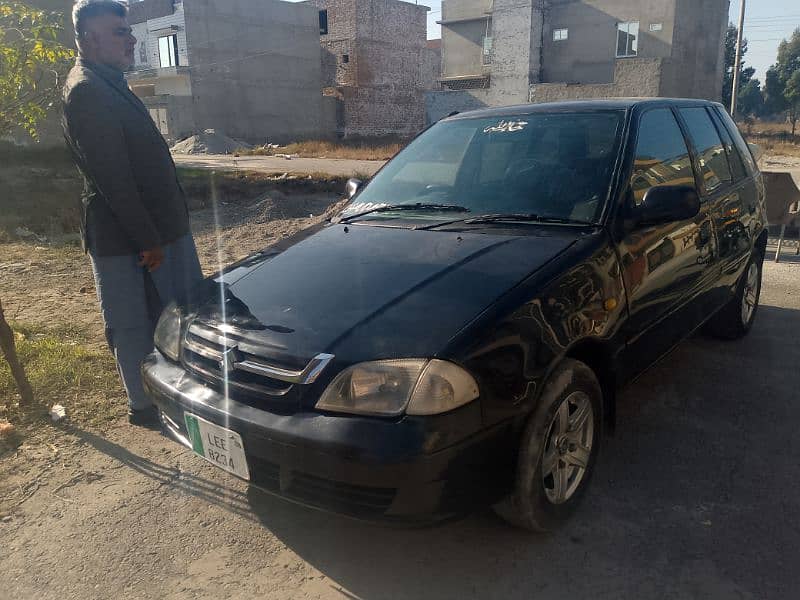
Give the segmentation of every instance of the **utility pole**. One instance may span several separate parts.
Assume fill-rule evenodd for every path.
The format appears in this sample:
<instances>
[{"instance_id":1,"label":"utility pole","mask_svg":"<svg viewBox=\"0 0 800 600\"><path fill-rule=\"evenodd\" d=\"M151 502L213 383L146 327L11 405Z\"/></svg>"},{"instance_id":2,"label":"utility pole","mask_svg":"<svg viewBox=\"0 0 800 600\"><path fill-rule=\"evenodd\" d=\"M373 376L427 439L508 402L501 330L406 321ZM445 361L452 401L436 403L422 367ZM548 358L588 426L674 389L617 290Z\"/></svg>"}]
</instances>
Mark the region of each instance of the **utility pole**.
<instances>
[{"instance_id":1,"label":"utility pole","mask_svg":"<svg viewBox=\"0 0 800 600\"><path fill-rule=\"evenodd\" d=\"M733 75L730 112L731 116L735 118L738 97L740 73L741 69L742 53L743 28L744 24L746 0L741 0L740 14L737 35L737 39L734 70Z\"/></svg>"}]
</instances>

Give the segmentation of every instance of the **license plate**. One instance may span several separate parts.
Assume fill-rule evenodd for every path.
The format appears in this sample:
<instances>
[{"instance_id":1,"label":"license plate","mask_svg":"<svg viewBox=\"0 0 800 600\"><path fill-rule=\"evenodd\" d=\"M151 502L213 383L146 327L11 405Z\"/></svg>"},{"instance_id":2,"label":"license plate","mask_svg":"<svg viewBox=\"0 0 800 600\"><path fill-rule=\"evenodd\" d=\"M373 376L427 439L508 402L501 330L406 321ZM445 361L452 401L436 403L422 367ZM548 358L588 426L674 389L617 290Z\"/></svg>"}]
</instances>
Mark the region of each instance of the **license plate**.
<instances>
[{"instance_id":1,"label":"license plate","mask_svg":"<svg viewBox=\"0 0 800 600\"><path fill-rule=\"evenodd\" d=\"M243 479L250 480L250 475L240 434L210 422L190 413L185 413L184 417L189 436L194 452L219 467Z\"/></svg>"}]
</instances>

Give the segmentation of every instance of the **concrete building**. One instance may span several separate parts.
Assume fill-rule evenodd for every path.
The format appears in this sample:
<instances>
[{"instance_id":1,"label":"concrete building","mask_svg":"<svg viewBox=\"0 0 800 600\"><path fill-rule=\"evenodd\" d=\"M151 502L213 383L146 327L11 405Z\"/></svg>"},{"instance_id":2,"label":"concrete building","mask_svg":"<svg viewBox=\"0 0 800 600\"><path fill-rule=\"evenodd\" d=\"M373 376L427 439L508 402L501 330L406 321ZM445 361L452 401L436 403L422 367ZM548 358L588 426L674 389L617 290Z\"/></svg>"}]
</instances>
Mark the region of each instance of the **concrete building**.
<instances>
[{"instance_id":1,"label":"concrete building","mask_svg":"<svg viewBox=\"0 0 800 600\"><path fill-rule=\"evenodd\" d=\"M317 8L319 23L319 42L322 47L322 74L325 97L335 103L336 133L341 137L358 137L395 135L406 137L417 133L424 125L424 90L438 84L437 49L426 47L426 22L428 7L397 0L310 0L309 5Z\"/></svg>"},{"instance_id":2,"label":"concrete building","mask_svg":"<svg viewBox=\"0 0 800 600\"><path fill-rule=\"evenodd\" d=\"M320 137L331 128L323 115L321 88L321 69L317 10L308 5L271 0L138 0L129 5L129 20L137 40L135 68L126 75L130 88L142 99L165 137L174 140L212 127L232 137L254 142L281 142Z\"/></svg>"},{"instance_id":3,"label":"concrete building","mask_svg":"<svg viewBox=\"0 0 800 600\"><path fill-rule=\"evenodd\" d=\"M453 111L492 106L586 98L641 96L690 97L720 100L723 72L724 33L728 22L729 0L444 0L442 11L442 91L425 95L427 120L434 121Z\"/></svg>"}]
</instances>

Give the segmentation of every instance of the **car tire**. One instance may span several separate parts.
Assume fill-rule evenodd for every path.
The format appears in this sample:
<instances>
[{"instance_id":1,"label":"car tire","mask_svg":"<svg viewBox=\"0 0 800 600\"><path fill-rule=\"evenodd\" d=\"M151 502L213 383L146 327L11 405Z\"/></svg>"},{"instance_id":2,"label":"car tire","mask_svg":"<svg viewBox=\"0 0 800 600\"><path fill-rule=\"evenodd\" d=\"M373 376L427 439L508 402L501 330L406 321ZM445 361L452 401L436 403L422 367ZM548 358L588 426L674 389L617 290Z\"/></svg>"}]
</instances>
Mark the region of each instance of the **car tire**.
<instances>
[{"instance_id":1,"label":"car tire","mask_svg":"<svg viewBox=\"0 0 800 600\"><path fill-rule=\"evenodd\" d=\"M592 370L584 363L566 358L556 368L548 380L522 435L519 450L514 491L494 507L496 513L511 524L531 531L544 532L554 529L572 514L586 491L596 462L602 436L602 393L600 383Z\"/></svg>"},{"instance_id":2,"label":"car tire","mask_svg":"<svg viewBox=\"0 0 800 600\"><path fill-rule=\"evenodd\" d=\"M720 339L733 340L742 338L750 331L756 316L760 297L763 268L763 257L759 252L754 252L736 288L736 292L731 300L710 319L706 329L711 335Z\"/></svg>"}]
</instances>

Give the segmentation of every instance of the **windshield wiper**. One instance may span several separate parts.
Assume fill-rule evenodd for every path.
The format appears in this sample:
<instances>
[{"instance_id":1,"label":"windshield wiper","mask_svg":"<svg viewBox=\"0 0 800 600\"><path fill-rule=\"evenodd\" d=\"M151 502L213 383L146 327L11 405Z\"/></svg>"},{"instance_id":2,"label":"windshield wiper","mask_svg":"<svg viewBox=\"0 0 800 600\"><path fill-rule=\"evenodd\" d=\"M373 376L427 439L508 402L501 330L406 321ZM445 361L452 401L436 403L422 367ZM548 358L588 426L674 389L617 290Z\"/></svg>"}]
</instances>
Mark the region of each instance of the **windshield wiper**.
<instances>
[{"instance_id":1,"label":"windshield wiper","mask_svg":"<svg viewBox=\"0 0 800 600\"><path fill-rule=\"evenodd\" d=\"M489 214L481 215L462 221L466 224L475 224L499 222L532 222L581 225L592 225L593 223L582 220L578 220L565 217L548 216L531 213L500 213L496 214Z\"/></svg>"},{"instance_id":2,"label":"windshield wiper","mask_svg":"<svg viewBox=\"0 0 800 600\"><path fill-rule=\"evenodd\" d=\"M390 204L378 206L372 208L361 212L350 215L337 217L331 220L335 223L346 222L377 212L405 211L460 212L470 212L469 208L463 206L443 204L416 203L412 204Z\"/></svg>"}]
</instances>

